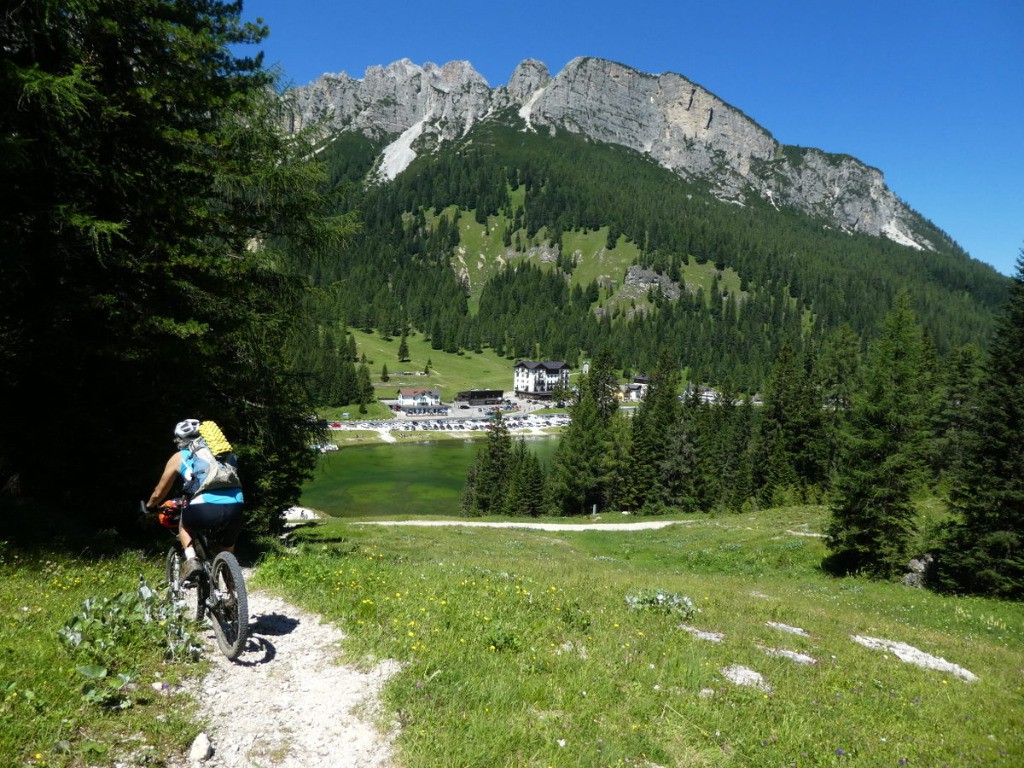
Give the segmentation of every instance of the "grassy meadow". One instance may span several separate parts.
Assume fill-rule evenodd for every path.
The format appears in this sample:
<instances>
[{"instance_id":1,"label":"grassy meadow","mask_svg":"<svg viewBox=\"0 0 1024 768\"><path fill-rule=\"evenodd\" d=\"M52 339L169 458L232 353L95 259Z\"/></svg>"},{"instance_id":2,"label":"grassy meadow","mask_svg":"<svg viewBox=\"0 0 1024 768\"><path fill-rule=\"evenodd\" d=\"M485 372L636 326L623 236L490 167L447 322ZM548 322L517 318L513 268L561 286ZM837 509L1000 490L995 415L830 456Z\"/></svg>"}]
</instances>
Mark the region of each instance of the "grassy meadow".
<instances>
[{"instance_id":1,"label":"grassy meadow","mask_svg":"<svg viewBox=\"0 0 1024 768\"><path fill-rule=\"evenodd\" d=\"M340 662L364 666L386 657L399 660L403 669L384 689L381 728L396 731L396 764L408 768L451 766L908 766L1022 765L1024 756L1024 605L983 599L946 597L893 584L826 577L819 569L825 511L818 507L792 507L739 516L687 516L658 531L571 531L572 520L553 520L566 530L378 526L352 519L331 519L296 530L286 546L268 544L251 585L272 590L336 623L347 633ZM159 581L160 557L109 543L109 554L0 547L0 764L16 766L162 765L180 759L202 725L188 701L164 693L204 667L184 658L165 659L157 642L122 617L93 629L95 649L71 650L58 635L73 617L83 617L83 600L100 606L137 591L139 577ZM919 667L852 641L853 635L902 642L947 663L941 670ZM110 669L101 680L88 668L95 652ZM764 676L747 685L729 679L744 671Z\"/></svg>"},{"instance_id":2,"label":"grassy meadow","mask_svg":"<svg viewBox=\"0 0 1024 768\"><path fill-rule=\"evenodd\" d=\"M459 527L382 527L335 520L297 532L292 551L268 557L257 574L258 582L339 623L347 633L344 661L360 664L383 658L399 659L404 669L386 688L384 722L401 725L397 745L402 766L895 766L1024 765L1024 606L981 599L945 597L893 584L827 577L821 573L823 508L772 509L755 515L687 518L664 530L563 532ZM854 635L905 643L948 663L945 669L921 668L852 641ZM742 667L764 676L757 686L729 681Z\"/></svg>"},{"instance_id":3,"label":"grassy meadow","mask_svg":"<svg viewBox=\"0 0 1024 768\"><path fill-rule=\"evenodd\" d=\"M105 555L90 550L77 555L49 548L15 549L0 541L0 766L86 766L162 764L162 756L184 754L196 734L195 707L178 696L171 705L166 694L185 677L203 668L185 659L166 660L159 639L125 614L136 612L140 602L117 603L116 595L130 597L138 591L140 575L155 587L162 574L162 559L133 552ZM76 652L60 641L59 632L74 617L82 615L84 600L107 605L102 623L96 610L91 616L95 630ZM158 620L149 627L163 633Z\"/></svg>"},{"instance_id":4,"label":"grassy meadow","mask_svg":"<svg viewBox=\"0 0 1024 768\"><path fill-rule=\"evenodd\" d=\"M601 294L602 305L608 310L652 307L645 292L622 284L627 269L638 261L641 252L640 245L621 235L612 250L607 248L609 228L605 226L594 230L567 230L562 235L561 246L564 255L571 256L578 252L582 257L569 279L572 285L587 285L594 281L603 286L615 284L614 291L604 287ZM505 215L488 216L486 225L476 222L476 210L463 210L451 205L434 218L445 215L457 223L461 245L452 260L453 269L466 278L469 288L469 305L472 312L478 311L480 294L484 284L506 264L511 249L503 244L503 234L511 223ZM721 290L727 290L734 294L741 293L741 279L733 269L718 270L713 263L699 264L691 258L681 269L682 283L692 292L701 287L707 295L714 278L718 277ZM542 262L538 254L530 254L530 249L539 245L548 245L546 227L529 240L524 229L513 233L513 238L518 237L525 252L514 253L513 260L531 261L543 268L554 268L551 262ZM510 191L513 206L525 200L525 189Z\"/></svg>"},{"instance_id":5,"label":"grassy meadow","mask_svg":"<svg viewBox=\"0 0 1024 768\"><path fill-rule=\"evenodd\" d=\"M414 333L406 338L411 360L399 363L397 356L400 340L397 336L387 341L377 333L366 333L357 329L349 329L356 341L359 354L366 354L377 398L395 399L399 388L439 388L444 402L451 402L457 392L472 389L512 389L514 360L498 356L489 348L480 353L452 354L431 348L429 339L425 339L422 334ZM371 418L389 418L391 413L381 405L383 411L372 413ZM358 405L345 408L352 418L367 418L357 413ZM388 367L389 378L387 382L380 381L383 365ZM429 361L429 375L422 375Z\"/></svg>"}]
</instances>

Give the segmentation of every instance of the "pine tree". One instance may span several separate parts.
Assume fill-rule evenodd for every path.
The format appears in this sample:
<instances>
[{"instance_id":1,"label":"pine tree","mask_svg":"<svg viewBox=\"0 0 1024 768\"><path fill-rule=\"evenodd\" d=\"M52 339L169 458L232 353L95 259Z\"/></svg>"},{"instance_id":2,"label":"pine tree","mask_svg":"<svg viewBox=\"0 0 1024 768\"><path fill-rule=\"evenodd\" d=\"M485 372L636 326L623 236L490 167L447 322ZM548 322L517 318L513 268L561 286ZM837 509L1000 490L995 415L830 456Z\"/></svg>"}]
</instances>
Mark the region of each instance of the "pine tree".
<instances>
[{"instance_id":1,"label":"pine tree","mask_svg":"<svg viewBox=\"0 0 1024 768\"><path fill-rule=\"evenodd\" d=\"M357 393L360 413L367 413L367 405L373 401L375 397L374 390L367 363L359 364L357 371Z\"/></svg>"},{"instance_id":2,"label":"pine tree","mask_svg":"<svg viewBox=\"0 0 1024 768\"><path fill-rule=\"evenodd\" d=\"M1022 251L1012 283L1011 295L986 358L983 375L971 407L963 448L963 459L951 496L951 502L958 519L949 534L938 563L940 582L946 589L1017 599L1024 597L1024 255Z\"/></svg>"},{"instance_id":3,"label":"pine tree","mask_svg":"<svg viewBox=\"0 0 1024 768\"><path fill-rule=\"evenodd\" d=\"M927 400L930 394L922 384L924 349L922 331L911 308L907 293L901 293L885 321L883 333L870 352L863 390L856 395L849 423L828 532L828 546L833 554L830 565L841 572L862 571L873 576L885 578L897 575L906 564L910 542L916 528L916 513L911 498L923 479L927 430Z\"/></svg>"},{"instance_id":4,"label":"pine tree","mask_svg":"<svg viewBox=\"0 0 1024 768\"><path fill-rule=\"evenodd\" d=\"M849 324L844 324L827 336L817 356L816 366L823 405L823 421L827 468L830 478L834 477L838 467L841 436L847 416L852 406L854 393L858 388L860 372L860 339Z\"/></svg>"},{"instance_id":5,"label":"pine tree","mask_svg":"<svg viewBox=\"0 0 1024 768\"><path fill-rule=\"evenodd\" d=\"M507 498L512 475L513 455L512 441L507 427L499 412L490 426L487 439L477 456L467 478L466 489L463 493L464 514L478 515L496 515L505 513L508 503Z\"/></svg>"},{"instance_id":6,"label":"pine tree","mask_svg":"<svg viewBox=\"0 0 1024 768\"><path fill-rule=\"evenodd\" d=\"M699 466L697 456L697 449L690 430L692 425L681 417L677 422L669 427L663 438L665 445L665 452L658 465L658 474L659 478L657 503L684 512L693 512L699 509L699 494L697 486L699 479Z\"/></svg>"},{"instance_id":7,"label":"pine tree","mask_svg":"<svg viewBox=\"0 0 1024 768\"><path fill-rule=\"evenodd\" d=\"M409 351L406 333L403 332L401 336L397 354L399 362L407 362L409 359Z\"/></svg>"},{"instance_id":8,"label":"pine tree","mask_svg":"<svg viewBox=\"0 0 1024 768\"><path fill-rule=\"evenodd\" d=\"M344 234L351 220L330 214L339 201L325 192L326 174L315 154L312 133L283 134L284 106L260 57L245 55L246 46L261 42L268 29L241 19L241 3L168 3L161 0L36 0L5 5L0 21L0 197L0 359L14 362L0 379L0 398L8 407L6 436L0 436L0 487L14 479L28 498L53 497L81 517L91 506L105 527L129 517L140 483L166 461L166 429L186 415L216 419L241 449L250 530L273 528L313 467L309 394L291 366L294 356L285 347L303 310L303 284L296 276ZM115 488L68 443L23 440L25 434L58 434L69 411L98 454L119 456L125 481ZM23 407L38 401L58 406L40 409Z\"/></svg>"},{"instance_id":9,"label":"pine tree","mask_svg":"<svg viewBox=\"0 0 1024 768\"><path fill-rule=\"evenodd\" d=\"M755 419L753 402L749 394L733 412L733 425L727 450L731 460L727 474L728 481L724 488L725 494L724 502L726 507L734 511L740 511L753 495L753 464L751 454L751 445Z\"/></svg>"},{"instance_id":10,"label":"pine tree","mask_svg":"<svg viewBox=\"0 0 1024 768\"><path fill-rule=\"evenodd\" d=\"M812 371L787 340L782 347L766 386L765 401L755 447L755 480L761 500L770 504L784 503L795 492L802 500L808 488L823 483L826 473L825 438L823 427L821 402Z\"/></svg>"},{"instance_id":11,"label":"pine tree","mask_svg":"<svg viewBox=\"0 0 1024 768\"><path fill-rule=\"evenodd\" d=\"M476 461L468 467L467 476L460 496L459 513L462 517L478 516L479 513L476 501L477 470Z\"/></svg>"},{"instance_id":12,"label":"pine tree","mask_svg":"<svg viewBox=\"0 0 1024 768\"><path fill-rule=\"evenodd\" d=\"M622 498L628 509L640 510L646 507L662 509L664 504L671 503L672 494L667 493L663 471L673 475L673 484L677 484L677 457L671 457L667 438L675 432L680 419L680 405L678 397L679 370L668 350L662 350L657 366L648 379L648 387L644 399L633 417L631 433L632 437L625 475L626 488Z\"/></svg>"},{"instance_id":13,"label":"pine tree","mask_svg":"<svg viewBox=\"0 0 1024 768\"><path fill-rule=\"evenodd\" d=\"M929 456L933 474L943 485L951 476L958 477L964 468L967 432L972 428L971 417L976 409L974 400L979 389L983 372L980 352L972 344L954 351L938 387L937 404L931 420L932 440Z\"/></svg>"},{"instance_id":14,"label":"pine tree","mask_svg":"<svg viewBox=\"0 0 1024 768\"><path fill-rule=\"evenodd\" d=\"M543 507L544 479L543 470L537 456L527 448L525 440L519 439L514 444L510 458L508 486L506 490L504 509L506 514L517 516L536 516L540 514Z\"/></svg>"},{"instance_id":15,"label":"pine tree","mask_svg":"<svg viewBox=\"0 0 1024 768\"><path fill-rule=\"evenodd\" d=\"M571 422L560 440L547 475L545 491L548 506L555 514L588 514L596 506L603 509L614 497L613 481L618 475L612 444L613 421L617 411L617 385L610 354L602 350L593 359L589 373L580 379L576 401L570 406Z\"/></svg>"}]
</instances>

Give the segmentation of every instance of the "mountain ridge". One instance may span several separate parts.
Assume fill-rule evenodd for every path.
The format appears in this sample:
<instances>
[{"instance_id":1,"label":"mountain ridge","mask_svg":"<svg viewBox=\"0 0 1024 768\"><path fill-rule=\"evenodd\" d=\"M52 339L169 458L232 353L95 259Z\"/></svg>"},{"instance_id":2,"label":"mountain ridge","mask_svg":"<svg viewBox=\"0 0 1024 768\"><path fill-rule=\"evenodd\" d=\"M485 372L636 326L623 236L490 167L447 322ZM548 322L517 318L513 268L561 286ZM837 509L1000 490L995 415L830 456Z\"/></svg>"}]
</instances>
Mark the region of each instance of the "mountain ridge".
<instances>
[{"instance_id":1,"label":"mountain ridge","mask_svg":"<svg viewBox=\"0 0 1024 768\"><path fill-rule=\"evenodd\" d=\"M419 153L435 151L441 144L464 137L482 120L520 121L522 131L566 130L598 141L626 147L647 156L683 178L708 181L719 198L742 206L750 193L777 207L788 207L815 217L840 230L882 237L923 252L956 246L896 196L885 184L883 172L847 155L782 144L752 118L703 87L676 73L650 74L609 60L582 56L573 59L553 78L544 63L528 58L517 66L506 85L492 88L467 60L419 66L407 59L368 68L361 80L344 73L323 75L314 82L291 90L292 109L287 128L293 131L314 124L326 133L354 131L388 143L377 166L377 176L388 181L404 170Z\"/></svg>"}]
</instances>

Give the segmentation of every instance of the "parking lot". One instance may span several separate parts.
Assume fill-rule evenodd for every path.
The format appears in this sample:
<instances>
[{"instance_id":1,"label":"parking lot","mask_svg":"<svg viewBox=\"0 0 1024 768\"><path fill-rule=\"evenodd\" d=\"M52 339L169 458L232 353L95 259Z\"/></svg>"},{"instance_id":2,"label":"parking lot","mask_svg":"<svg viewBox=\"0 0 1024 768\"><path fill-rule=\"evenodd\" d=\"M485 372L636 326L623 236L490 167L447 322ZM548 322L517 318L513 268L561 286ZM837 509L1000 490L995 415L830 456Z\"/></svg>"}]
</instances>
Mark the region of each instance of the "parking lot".
<instances>
[{"instance_id":1,"label":"parking lot","mask_svg":"<svg viewBox=\"0 0 1024 768\"><path fill-rule=\"evenodd\" d=\"M369 430L376 431L387 430L392 432L409 431L424 431L478 432L486 431L495 421L487 416L471 416L453 416L445 418L399 418L387 420L350 420L342 422L330 422L328 428L334 430ZM512 412L503 415L503 421L510 430L515 432L539 430L567 425L571 418L566 414L523 414Z\"/></svg>"}]
</instances>

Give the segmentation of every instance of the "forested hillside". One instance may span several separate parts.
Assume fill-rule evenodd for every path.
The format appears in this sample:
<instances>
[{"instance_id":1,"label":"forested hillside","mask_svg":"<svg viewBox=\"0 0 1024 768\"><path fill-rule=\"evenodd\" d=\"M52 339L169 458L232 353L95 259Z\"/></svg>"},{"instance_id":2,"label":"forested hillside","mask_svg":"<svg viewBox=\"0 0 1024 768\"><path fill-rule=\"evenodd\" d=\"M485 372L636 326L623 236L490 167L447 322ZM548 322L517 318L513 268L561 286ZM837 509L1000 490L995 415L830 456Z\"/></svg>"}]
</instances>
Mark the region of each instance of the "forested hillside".
<instances>
[{"instance_id":1,"label":"forested hillside","mask_svg":"<svg viewBox=\"0 0 1024 768\"><path fill-rule=\"evenodd\" d=\"M971 259L924 221L930 241L948 244L938 253L921 252L881 238L839 232L801 214L773 207L751 194L743 206L717 200L703 184L687 182L633 152L562 132L552 136L523 132L494 121L479 124L461 141L420 157L392 182L363 183L381 147L356 134L341 134L323 153L333 179L344 191L345 204L358 208L365 225L364 235L315 271L314 280L325 289L313 313L316 326L354 326L399 336L404 330L426 334L438 350L474 351L486 345L511 358L542 357L576 362L606 344L618 368L638 372L651 370L662 346L698 381L758 392L785 342L800 351L846 322L867 341L901 290L907 291L932 343L942 356L967 343L983 344L992 327L993 312L1005 298L1007 281L989 267ZM625 285L626 270L635 263L666 279L640 290Z\"/></svg>"}]
</instances>

